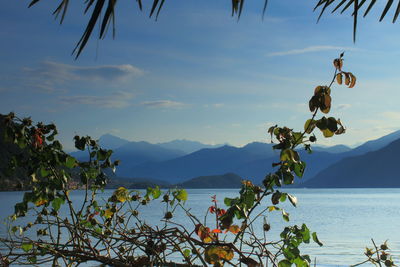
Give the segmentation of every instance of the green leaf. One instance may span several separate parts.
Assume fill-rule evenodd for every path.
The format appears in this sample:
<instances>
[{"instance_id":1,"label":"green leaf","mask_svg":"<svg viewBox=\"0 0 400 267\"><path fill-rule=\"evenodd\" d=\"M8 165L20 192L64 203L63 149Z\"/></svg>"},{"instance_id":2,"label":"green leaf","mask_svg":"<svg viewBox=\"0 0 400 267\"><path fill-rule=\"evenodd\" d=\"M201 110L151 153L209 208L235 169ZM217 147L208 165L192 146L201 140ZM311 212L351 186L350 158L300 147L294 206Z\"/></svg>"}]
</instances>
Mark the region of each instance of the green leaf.
<instances>
[{"instance_id":1,"label":"green leaf","mask_svg":"<svg viewBox=\"0 0 400 267\"><path fill-rule=\"evenodd\" d=\"M33 249L33 244L31 243L23 243L21 246L22 249L26 252L28 252Z\"/></svg>"},{"instance_id":2,"label":"green leaf","mask_svg":"<svg viewBox=\"0 0 400 267\"><path fill-rule=\"evenodd\" d=\"M188 258L190 256L191 252L191 251L192 250L186 249L183 251L184 257Z\"/></svg>"},{"instance_id":3,"label":"green leaf","mask_svg":"<svg viewBox=\"0 0 400 267\"><path fill-rule=\"evenodd\" d=\"M294 164L294 171L297 176L301 178L302 177L303 177L306 165L307 164L303 161L300 161Z\"/></svg>"},{"instance_id":4,"label":"green leaf","mask_svg":"<svg viewBox=\"0 0 400 267\"><path fill-rule=\"evenodd\" d=\"M55 198L52 202L52 206L55 211L58 211L60 208L63 203L64 205L64 200L60 198Z\"/></svg>"},{"instance_id":5,"label":"green leaf","mask_svg":"<svg viewBox=\"0 0 400 267\"><path fill-rule=\"evenodd\" d=\"M76 163L76 159L70 156L67 156L65 164L66 167L70 169L74 167Z\"/></svg>"},{"instance_id":6,"label":"green leaf","mask_svg":"<svg viewBox=\"0 0 400 267\"><path fill-rule=\"evenodd\" d=\"M184 189L178 189L178 190L174 192L174 195L176 199L180 202L181 201L185 202L187 199L188 198L188 194L186 190Z\"/></svg>"},{"instance_id":7,"label":"green leaf","mask_svg":"<svg viewBox=\"0 0 400 267\"><path fill-rule=\"evenodd\" d=\"M288 267L292 266L292 263L289 261L285 259L283 260L282 260L278 263L278 267Z\"/></svg>"},{"instance_id":8,"label":"green leaf","mask_svg":"<svg viewBox=\"0 0 400 267\"><path fill-rule=\"evenodd\" d=\"M160 190L159 186L156 186L156 188L154 188L152 193L153 199L157 199L159 198L161 194L161 190Z\"/></svg>"},{"instance_id":9,"label":"green leaf","mask_svg":"<svg viewBox=\"0 0 400 267\"><path fill-rule=\"evenodd\" d=\"M97 159L100 161L104 161L107 157L107 150L101 149L97 152Z\"/></svg>"},{"instance_id":10,"label":"green leaf","mask_svg":"<svg viewBox=\"0 0 400 267\"><path fill-rule=\"evenodd\" d=\"M316 121L311 119L308 119L305 123L304 127L304 131L308 134L312 134L310 133L314 130L316 125Z\"/></svg>"},{"instance_id":11,"label":"green leaf","mask_svg":"<svg viewBox=\"0 0 400 267\"><path fill-rule=\"evenodd\" d=\"M285 202L287 198L287 193L282 193L282 194L279 200L281 201L279 202Z\"/></svg>"},{"instance_id":12,"label":"green leaf","mask_svg":"<svg viewBox=\"0 0 400 267\"><path fill-rule=\"evenodd\" d=\"M304 244L305 243L309 243L311 235L310 236L310 232L308 228L304 223L302 226L301 232Z\"/></svg>"},{"instance_id":13,"label":"green leaf","mask_svg":"<svg viewBox=\"0 0 400 267\"><path fill-rule=\"evenodd\" d=\"M239 198L224 198L224 203L225 205L230 207L231 206L235 205L239 202Z\"/></svg>"},{"instance_id":14,"label":"green leaf","mask_svg":"<svg viewBox=\"0 0 400 267\"><path fill-rule=\"evenodd\" d=\"M160 186L156 186L155 188L148 187L147 190L146 197L149 197L150 195L154 198L152 199L158 199L161 195L161 191L159 187Z\"/></svg>"},{"instance_id":15,"label":"green leaf","mask_svg":"<svg viewBox=\"0 0 400 267\"><path fill-rule=\"evenodd\" d=\"M289 184L293 184L294 180L294 176L290 171L286 171L282 173L283 179L284 184L288 185Z\"/></svg>"},{"instance_id":16,"label":"green leaf","mask_svg":"<svg viewBox=\"0 0 400 267\"><path fill-rule=\"evenodd\" d=\"M290 161L297 162L300 158L297 152L291 149L286 149L281 152L280 159L282 161Z\"/></svg>"},{"instance_id":17,"label":"green leaf","mask_svg":"<svg viewBox=\"0 0 400 267\"><path fill-rule=\"evenodd\" d=\"M243 202L249 210L254 205L255 197L256 197L254 192L251 190L247 190L243 195Z\"/></svg>"},{"instance_id":18,"label":"green leaf","mask_svg":"<svg viewBox=\"0 0 400 267\"><path fill-rule=\"evenodd\" d=\"M40 173L42 177L46 177L51 173L47 170L46 169L46 168L42 166L40 169Z\"/></svg>"},{"instance_id":19,"label":"green leaf","mask_svg":"<svg viewBox=\"0 0 400 267\"><path fill-rule=\"evenodd\" d=\"M309 262L301 257L297 257L297 258L293 260L293 262L296 266L297 267L309 267Z\"/></svg>"},{"instance_id":20,"label":"green leaf","mask_svg":"<svg viewBox=\"0 0 400 267\"><path fill-rule=\"evenodd\" d=\"M283 219L287 222L289 222L289 213L288 213L284 210L282 208L282 215Z\"/></svg>"},{"instance_id":21,"label":"green leaf","mask_svg":"<svg viewBox=\"0 0 400 267\"><path fill-rule=\"evenodd\" d=\"M297 144L295 145L300 144L303 142L304 136L303 137L301 132L292 132L294 142Z\"/></svg>"},{"instance_id":22,"label":"green leaf","mask_svg":"<svg viewBox=\"0 0 400 267\"><path fill-rule=\"evenodd\" d=\"M31 263L34 264L38 263L37 262L37 257L35 256L31 256L26 259Z\"/></svg>"},{"instance_id":23,"label":"green leaf","mask_svg":"<svg viewBox=\"0 0 400 267\"><path fill-rule=\"evenodd\" d=\"M317 243L319 246L323 246L322 242L320 242L317 236L317 234L318 233L314 232L312 234L313 241Z\"/></svg>"}]
</instances>

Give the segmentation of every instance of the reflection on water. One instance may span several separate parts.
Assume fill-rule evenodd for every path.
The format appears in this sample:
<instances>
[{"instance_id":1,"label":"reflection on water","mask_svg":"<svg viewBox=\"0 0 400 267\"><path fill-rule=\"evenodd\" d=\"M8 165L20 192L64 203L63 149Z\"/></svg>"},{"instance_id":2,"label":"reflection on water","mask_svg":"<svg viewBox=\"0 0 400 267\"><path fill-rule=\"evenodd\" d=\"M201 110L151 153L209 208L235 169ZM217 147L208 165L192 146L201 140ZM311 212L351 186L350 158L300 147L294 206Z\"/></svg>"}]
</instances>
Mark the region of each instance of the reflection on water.
<instances>
[{"instance_id":1,"label":"reflection on water","mask_svg":"<svg viewBox=\"0 0 400 267\"><path fill-rule=\"evenodd\" d=\"M400 249L400 233L399 229L400 215L400 189L293 189L288 191L296 196L299 202L297 208L292 208L288 202L282 206L291 214L290 225L306 223L311 231L316 231L324 246L320 247L313 243L302 247L302 252L311 255L311 259L316 259L318 265L336 266L353 264L362 261L365 257L363 253L366 246L371 246L371 237L378 243L388 240L395 262L399 261ZM188 190L189 198L186 205L195 216L202 220L207 209L211 204L211 196L216 195L221 206L225 197L234 197L238 195L237 190L227 189L194 189ZM159 199L148 205L140 207L139 211L145 221L150 224L162 224L160 220L164 214L164 207ZM13 212L13 205L22 199L22 192L0 192L0 215L2 219ZM268 219L272 227L268 235L271 240L277 239L280 232L287 223L283 222L279 212L267 213ZM176 221L192 230L193 224L185 218L184 213L178 213L173 216ZM73 191L70 195L74 203L81 203L83 196L83 191ZM106 190L99 195L105 199L112 195L112 190ZM5 236L5 226L0 224L0 235ZM260 221L258 234L262 235L262 221ZM210 217L208 222L213 228L213 221ZM270 204L266 203L260 210Z\"/></svg>"}]
</instances>

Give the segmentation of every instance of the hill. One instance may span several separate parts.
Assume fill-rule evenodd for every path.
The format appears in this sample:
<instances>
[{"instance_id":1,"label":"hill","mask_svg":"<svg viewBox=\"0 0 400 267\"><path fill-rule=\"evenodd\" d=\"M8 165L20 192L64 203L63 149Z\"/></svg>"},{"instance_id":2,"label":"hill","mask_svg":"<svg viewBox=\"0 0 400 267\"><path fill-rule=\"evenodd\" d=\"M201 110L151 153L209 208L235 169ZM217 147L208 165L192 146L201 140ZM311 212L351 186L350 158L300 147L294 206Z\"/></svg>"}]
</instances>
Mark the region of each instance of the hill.
<instances>
[{"instance_id":1,"label":"hill","mask_svg":"<svg viewBox=\"0 0 400 267\"><path fill-rule=\"evenodd\" d=\"M153 187L158 186L162 188L170 188L171 186L170 184L163 181L158 180L149 178L132 178L128 179L124 178L119 178L115 177L111 179L110 179L109 183L106 186L106 188L110 188L115 189L121 187L121 186L130 189L145 189L149 187Z\"/></svg>"},{"instance_id":2,"label":"hill","mask_svg":"<svg viewBox=\"0 0 400 267\"><path fill-rule=\"evenodd\" d=\"M222 175L202 176L190 179L188 181L175 185L182 188L240 188L242 179L241 177L233 173L229 173Z\"/></svg>"},{"instance_id":3,"label":"hill","mask_svg":"<svg viewBox=\"0 0 400 267\"><path fill-rule=\"evenodd\" d=\"M394 132L384 136L377 139L368 141L361 145L355 148L348 152L348 156L360 155L383 148L392 142L400 138L400 130Z\"/></svg>"},{"instance_id":4,"label":"hill","mask_svg":"<svg viewBox=\"0 0 400 267\"><path fill-rule=\"evenodd\" d=\"M314 177L301 185L305 187L316 187L321 188L325 187L332 188L343 188L347 187L352 188L357 187L364 188L376 187L380 188L395 187L400 187L400 173L397 164L398 164L400 147L400 138L381 149L357 156L345 158L321 171Z\"/></svg>"},{"instance_id":5,"label":"hill","mask_svg":"<svg viewBox=\"0 0 400 267\"><path fill-rule=\"evenodd\" d=\"M179 150L184 152L187 154L189 154L202 149L207 148L215 148L223 146L224 145L212 145L204 144L200 142L187 140L175 140L168 142L160 143L156 144L164 148L169 149Z\"/></svg>"},{"instance_id":6,"label":"hill","mask_svg":"<svg viewBox=\"0 0 400 267\"><path fill-rule=\"evenodd\" d=\"M129 141L118 137L110 134L105 134L100 137L99 140L98 140L101 147L109 149L113 149L112 150L122 146L128 143L129 143Z\"/></svg>"},{"instance_id":7,"label":"hill","mask_svg":"<svg viewBox=\"0 0 400 267\"><path fill-rule=\"evenodd\" d=\"M166 161L154 163L147 163L136 166L131 169L131 175L134 177L152 177L172 183L180 183L192 177L214 175L218 173L226 173L231 172L237 167L255 160L270 158L274 153L270 144L259 143L258 145L251 144L241 148L234 147L226 145L222 147L211 149L203 149L187 155L174 159ZM253 145L257 147L257 149L252 149Z\"/></svg>"},{"instance_id":8,"label":"hill","mask_svg":"<svg viewBox=\"0 0 400 267\"><path fill-rule=\"evenodd\" d=\"M150 162L134 166L131 170L131 177L153 177L171 183L181 183L193 177L214 175L218 173L228 173L232 172L237 174L245 179L249 179L256 183L261 183L267 173L272 171L272 163L277 161L279 156L279 152L272 149L272 144L255 142L240 148L229 146L225 146L213 149L203 149L194 153L170 160L161 162ZM337 154L320 151L316 151L311 154L301 151L303 160L307 162L306 173L304 179L310 178L323 169L333 163L343 158L343 153L337 153Z\"/></svg>"}]
</instances>

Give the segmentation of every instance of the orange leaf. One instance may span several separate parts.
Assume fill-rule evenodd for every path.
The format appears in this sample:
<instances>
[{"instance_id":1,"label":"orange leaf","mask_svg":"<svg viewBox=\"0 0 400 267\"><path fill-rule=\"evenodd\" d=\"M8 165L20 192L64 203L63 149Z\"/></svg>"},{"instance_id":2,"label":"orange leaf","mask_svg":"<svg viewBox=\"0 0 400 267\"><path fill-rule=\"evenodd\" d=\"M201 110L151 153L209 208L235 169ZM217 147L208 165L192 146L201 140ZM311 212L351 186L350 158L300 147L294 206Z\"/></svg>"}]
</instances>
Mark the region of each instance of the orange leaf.
<instances>
[{"instance_id":1,"label":"orange leaf","mask_svg":"<svg viewBox=\"0 0 400 267\"><path fill-rule=\"evenodd\" d=\"M223 232L219 229L214 229L210 232L215 233L221 233Z\"/></svg>"},{"instance_id":2,"label":"orange leaf","mask_svg":"<svg viewBox=\"0 0 400 267\"><path fill-rule=\"evenodd\" d=\"M229 227L229 231L233 233L234 234L238 234L240 231L240 227L237 225L232 225Z\"/></svg>"}]
</instances>

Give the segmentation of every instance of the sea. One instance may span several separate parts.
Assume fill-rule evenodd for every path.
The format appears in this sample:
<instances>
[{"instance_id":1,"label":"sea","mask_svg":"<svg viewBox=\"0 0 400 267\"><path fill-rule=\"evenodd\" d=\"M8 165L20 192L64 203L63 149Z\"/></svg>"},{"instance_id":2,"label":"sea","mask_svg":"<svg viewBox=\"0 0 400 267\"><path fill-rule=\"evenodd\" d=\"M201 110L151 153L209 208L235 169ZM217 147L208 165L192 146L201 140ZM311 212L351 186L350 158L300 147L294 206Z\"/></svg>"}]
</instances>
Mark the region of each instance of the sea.
<instances>
[{"instance_id":1,"label":"sea","mask_svg":"<svg viewBox=\"0 0 400 267\"><path fill-rule=\"evenodd\" d=\"M267 233L267 240L276 240L285 226L305 223L312 232L317 232L319 240L323 243L322 248L313 242L301 246L301 253L309 255L316 266L349 266L366 260L364 253L366 247L372 247L372 238L378 246L387 240L394 262L400 264L400 189L359 188L361 189L289 189L281 190L297 197L298 201L297 207L293 207L288 201L279 205L290 214L290 222L285 222L282 218L281 213L277 211L265 211L260 218L265 217L272 229ZM225 197L233 198L239 195L239 189L188 189L188 199L184 205L194 215L203 222L208 207L212 205L212 196L216 196L219 207L224 208L223 201ZM165 211L164 204L160 199L152 201L149 205L141 206L139 211L141 216L148 224L157 225L162 225L161 219ZM23 192L0 192L0 221L13 213L13 205L22 200ZM191 229L193 225L185 216L183 212L175 212L173 220ZM74 203L81 203L84 197L84 191L77 190L70 193ZM262 235L263 218L255 225L255 230L258 234ZM106 190L98 196L105 199L112 195L113 190ZM215 221L212 216L208 216L207 224L212 229L215 225ZM272 204L269 200L262 203L258 212ZM4 225L0 223L0 236L5 236L6 230Z\"/></svg>"}]
</instances>

